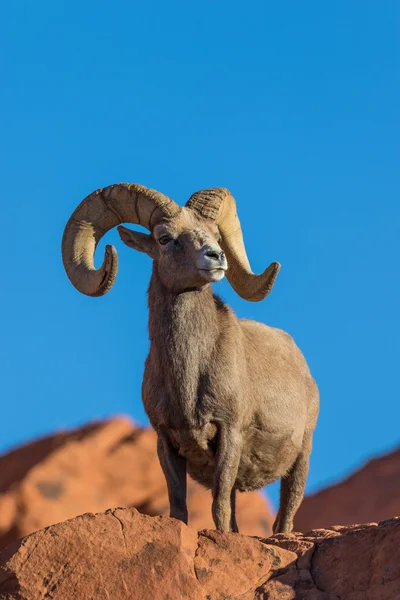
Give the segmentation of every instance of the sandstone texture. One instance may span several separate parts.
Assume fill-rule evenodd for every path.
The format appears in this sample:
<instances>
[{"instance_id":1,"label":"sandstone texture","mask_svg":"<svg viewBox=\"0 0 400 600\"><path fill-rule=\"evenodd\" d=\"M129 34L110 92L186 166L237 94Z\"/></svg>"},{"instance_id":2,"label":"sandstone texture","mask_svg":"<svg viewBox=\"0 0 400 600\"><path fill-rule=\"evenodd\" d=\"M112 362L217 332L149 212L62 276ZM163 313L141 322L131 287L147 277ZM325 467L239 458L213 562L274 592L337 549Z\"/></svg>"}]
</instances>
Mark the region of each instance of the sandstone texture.
<instances>
[{"instance_id":1,"label":"sandstone texture","mask_svg":"<svg viewBox=\"0 0 400 600\"><path fill-rule=\"evenodd\" d=\"M157 457L155 433L150 429L137 428L126 418L116 418L105 422L95 423L73 431L58 434L38 440L14 450L0 458L0 548L21 537L52 524L61 522L87 512L100 512L116 506L135 507L141 512L151 515L168 514L169 507L165 482ZM263 494L255 493L239 494L237 510L239 526L244 534L264 536L270 534L273 515ZM190 480L188 486L188 503L191 525L194 529L213 528L210 492Z\"/></svg>"},{"instance_id":2,"label":"sandstone texture","mask_svg":"<svg viewBox=\"0 0 400 600\"><path fill-rule=\"evenodd\" d=\"M400 449L369 461L367 464L344 480L313 495L305 498L296 516L295 523L295 528L300 531L305 531L315 528L328 527L333 524L348 525L358 523L378 522L396 515L400 515Z\"/></svg>"},{"instance_id":3,"label":"sandstone texture","mask_svg":"<svg viewBox=\"0 0 400 600\"><path fill-rule=\"evenodd\" d=\"M198 532L173 519L142 515L135 509L112 509L96 515L87 514L36 532L0 551L0 600L67 600L71 599L88 600L173 600L177 599L207 600L398 600L400 596L400 519L392 519L382 523L311 531L306 534L281 534L271 538L250 537L207 530Z\"/></svg>"}]
</instances>

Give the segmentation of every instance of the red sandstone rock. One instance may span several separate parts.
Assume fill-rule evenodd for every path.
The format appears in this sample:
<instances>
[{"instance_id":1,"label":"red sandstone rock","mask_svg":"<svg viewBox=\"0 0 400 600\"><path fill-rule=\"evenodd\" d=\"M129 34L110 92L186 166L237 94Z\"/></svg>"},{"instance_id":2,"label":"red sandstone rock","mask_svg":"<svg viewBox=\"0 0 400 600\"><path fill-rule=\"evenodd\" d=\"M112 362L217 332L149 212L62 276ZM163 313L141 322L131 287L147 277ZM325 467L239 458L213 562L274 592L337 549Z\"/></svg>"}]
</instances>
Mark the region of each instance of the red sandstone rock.
<instances>
[{"instance_id":1,"label":"red sandstone rock","mask_svg":"<svg viewBox=\"0 0 400 600\"><path fill-rule=\"evenodd\" d=\"M0 554L0 599L36 600L40 598L89 600L105 598L138 600L211 599L219 600L228 597L252 598L258 583L266 581L278 570L293 562L296 554L274 547L268 547L257 539L233 534L223 534L212 531L199 534L178 521L164 517L150 517L140 514L134 509L114 509L97 515L87 514L40 531L12 544Z\"/></svg>"},{"instance_id":2,"label":"red sandstone rock","mask_svg":"<svg viewBox=\"0 0 400 600\"><path fill-rule=\"evenodd\" d=\"M303 600L398 600L400 596L400 517L381 522L378 526L376 523L346 527L336 527L332 530L313 530L304 535L300 533L272 537L265 541L287 549L289 543L298 556L296 573L285 572L279 580L281 595L260 596L260 598L275 598ZM276 583L272 579L264 587L268 592ZM297 595L292 595L294 590Z\"/></svg>"},{"instance_id":3,"label":"red sandstone rock","mask_svg":"<svg viewBox=\"0 0 400 600\"><path fill-rule=\"evenodd\" d=\"M121 418L93 424L70 432L57 434L31 443L0 457L0 548L14 540L49 525L66 520L88 511L98 512L117 506L136 507L141 512L152 515L167 514L169 509L165 481L157 458L155 433L150 429L136 428L129 420ZM251 535L267 535L271 532L272 513L264 496L257 493L239 494L237 506L238 520L242 532ZM212 528L210 493L190 479L188 487L188 502L191 525L195 528Z\"/></svg>"},{"instance_id":4,"label":"red sandstone rock","mask_svg":"<svg viewBox=\"0 0 400 600\"><path fill-rule=\"evenodd\" d=\"M260 582L266 581L276 572L294 563L297 555L286 550L263 544L260 540L239 535L222 533L214 530L200 532L194 563L196 576L202 587L203 597L212 599L239 598L252 598Z\"/></svg>"},{"instance_id":5,"label":"red sandstone rock","mask_svg":"<svg viewBox=\"0 0 400 600\"><path fill-rule=\"evenodd\" d=\"M400 449L384 456L373 459L360 469L338 484L326 488L316 494L305 498L295 518L295 528L300 531L305 531L319 527L329 527L334 524L347 525L358 523L378 522L396 515L400 515Z\"/></svg>"},{"instance_id":6,"label":"red sandstone rock","mask_svg":"<svg viewBox=\"0 0 400 600\"><path fill-rule=\"evenodd\" d=\"M0 598L17 598L35 600L40 598L92 600L109 599L136 599L176 598L177 589L182 597L196 600L202 598L200 586L195 577L193 559L197 544L197 533L177 521L159 517L151 518L140 514L133 509L116 510L96 515L88 514L37 532L19 542L13 544L0 554Z\"/></svg>"},{"instance_id":7,"label":"red sandstone rock","mask_svg":"<svg viewBox=\"0 0 400 600\"><path fill-rule=\"evenodd\" d=\"M227 600L399 600L400 593L400 519L391 519L378 525L367 525L336 530L315 530L306 534L290 534L261 539L212 531L196 532L174 519L141 515L134 509L115 509L97 515L87 514L37 532L12 544L0 553L0 600L36 600L48 598L55 600L126 600ZM286 548L289 543L293 551Z\"/></svg>"}]
</instances>

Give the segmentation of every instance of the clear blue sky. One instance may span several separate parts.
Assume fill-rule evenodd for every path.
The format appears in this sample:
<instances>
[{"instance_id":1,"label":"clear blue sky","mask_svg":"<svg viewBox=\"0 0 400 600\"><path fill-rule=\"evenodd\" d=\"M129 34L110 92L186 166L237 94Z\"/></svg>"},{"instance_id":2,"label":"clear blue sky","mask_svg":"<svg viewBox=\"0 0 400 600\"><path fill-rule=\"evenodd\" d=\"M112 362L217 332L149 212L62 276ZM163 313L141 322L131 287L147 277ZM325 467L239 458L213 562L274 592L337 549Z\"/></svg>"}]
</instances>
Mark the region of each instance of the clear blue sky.
<instances>
[{"instance_id":1,"label":"clear blue sky","mask_svg":"<svg viewBox=\"0 0 400 600\"><path fill-rule=\"evenodd\" d=\"M19 1L2 5L0 120L2 243L0 386L1 403L0 450L53 430L118 413L130 413L139 423L147 423L139 396L144 362L148 347L146 293L151 260L123 246L113 231L104 240L118 246L120 266L116 285L106 297L94 299L79 295L68 281L61 262L60 245L64 225L79 201L94 189L122 180L152 186L183 204L192 192L203 187L226 186L235 194L253 269L259 271L275 259L283 265L271 297L259 304L245 303L224 281L215 288L240 316L254 318L290 332L306 355L321 392L321 414L315 437L308 491L338 479L371 456L399 444L400 235L400 44L399 39L400 5L397 1L273 2L187 2Z\"/></svg>"}]
</instances>

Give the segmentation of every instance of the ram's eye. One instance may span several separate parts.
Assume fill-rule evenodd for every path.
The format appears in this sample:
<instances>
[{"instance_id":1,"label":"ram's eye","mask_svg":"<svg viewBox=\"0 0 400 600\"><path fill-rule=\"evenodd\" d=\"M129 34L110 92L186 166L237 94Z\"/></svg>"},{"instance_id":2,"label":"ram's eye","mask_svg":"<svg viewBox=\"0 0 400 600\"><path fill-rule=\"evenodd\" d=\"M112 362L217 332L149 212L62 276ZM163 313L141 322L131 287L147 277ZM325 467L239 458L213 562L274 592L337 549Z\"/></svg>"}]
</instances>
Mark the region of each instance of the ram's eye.
<instances>
[{"instance_id":1,"label":"ram's eye","mask_svg":"<svg viewBox=\"0 0 400 600\"><path fill-rule=\"evenodd\" d=\"M158 240L161 245L165 245L166 244L170 241L171 241L171 237L167 236L169 235L163 235L165 236L161 236Z\"/></svg>"}]
</instances>

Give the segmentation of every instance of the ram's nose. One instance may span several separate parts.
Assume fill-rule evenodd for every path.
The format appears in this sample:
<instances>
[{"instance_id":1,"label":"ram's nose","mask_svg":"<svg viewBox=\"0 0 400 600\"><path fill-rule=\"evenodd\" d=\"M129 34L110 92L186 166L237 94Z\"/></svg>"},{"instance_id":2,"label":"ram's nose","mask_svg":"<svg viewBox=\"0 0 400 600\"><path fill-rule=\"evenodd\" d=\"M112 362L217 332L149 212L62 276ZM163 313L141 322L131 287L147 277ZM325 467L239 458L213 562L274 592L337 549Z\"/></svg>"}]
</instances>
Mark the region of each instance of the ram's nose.
<instances>
[{"instance_id":1,"label":"ram's nose","mask_svg":"<svg viewBox=\"0 0 400 600\"><path fill-rule=\"evenodd\" d=\"M224 261L225 257L225 253L221 250L209 248L204 253L206 257L221 263L222 262Z\"/></svg>"},{"instance_id":2,"label":"ram's nose","mask_svg":"<svg viewBox=\"0 0 400 600\"><path fill-rule=\"evenodd\" d=\"M223 271L227 270L227 262L225 254L221 248L217 245L205 245L201 250L199 254L198 263L198 267L203 270L223 270Z\"/></svg>"}]
</instances>

